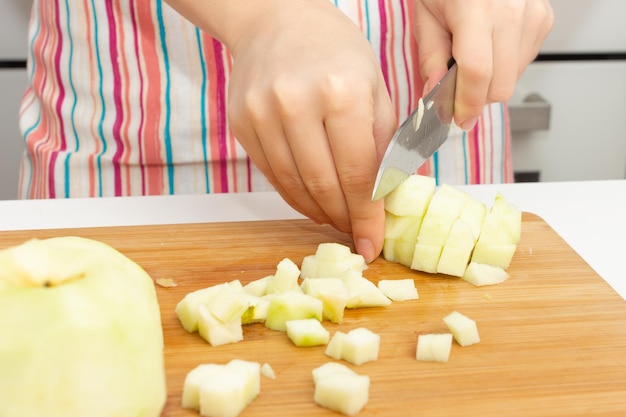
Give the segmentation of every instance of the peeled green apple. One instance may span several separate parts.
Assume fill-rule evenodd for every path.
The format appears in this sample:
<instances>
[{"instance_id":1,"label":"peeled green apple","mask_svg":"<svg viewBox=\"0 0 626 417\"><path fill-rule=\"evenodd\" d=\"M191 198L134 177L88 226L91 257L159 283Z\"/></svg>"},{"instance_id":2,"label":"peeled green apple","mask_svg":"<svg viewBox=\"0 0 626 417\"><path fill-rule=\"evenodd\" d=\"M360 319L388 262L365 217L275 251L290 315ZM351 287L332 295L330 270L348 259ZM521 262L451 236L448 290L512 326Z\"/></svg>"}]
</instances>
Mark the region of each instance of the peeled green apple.
<instances>
[{"instance_id":1,"label":"peeled green apple","mask_svg":"<svg viewBox=\"0 0 626 417\"><path fill-rule=\"evenodd\" d=\"M153 281L141 267L108 245L97 241L76 237L60 237L43 240L31 240L21 245L0 251L0 416L99 417L159 416L165 404L166 394L161 319Z\"/></svg>"}]
</instances>

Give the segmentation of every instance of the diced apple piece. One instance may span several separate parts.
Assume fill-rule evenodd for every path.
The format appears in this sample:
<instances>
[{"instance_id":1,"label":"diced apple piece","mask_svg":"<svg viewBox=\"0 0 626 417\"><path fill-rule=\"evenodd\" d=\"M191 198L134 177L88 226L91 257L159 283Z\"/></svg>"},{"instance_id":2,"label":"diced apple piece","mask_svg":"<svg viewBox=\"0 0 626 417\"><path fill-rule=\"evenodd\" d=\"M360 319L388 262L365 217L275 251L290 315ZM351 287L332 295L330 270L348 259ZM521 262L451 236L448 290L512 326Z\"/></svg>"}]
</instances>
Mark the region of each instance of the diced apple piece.
<instances>
[{"instance_id":1,"label":"diced apple piece","mask_svg":"<svg viewBox=\"0 0 626 417\"><path fill-rule=\"evenodd\" d=\"M364 363L377 360L379 351L380 340L380 336L364 327L354 329L347 333L340 332L336 332L328 345L325 353L329 356L337 360L342 359L355 365L360 365Z\"/></svg>"},{"instance_id":2,"label":"diced apple piece","mask_svg":"<svg viewBox=\"0 0 626 417\"><path fill-rule=\"evenodd\" d=\"M236 318L240 318L250 306L250 300L247 294L241 289L235 289L230 285L222 286L213 299L207 305L212 314L223 323L231 322Z\"/></svg>"},{"instance_id":3,"label":"diced apple piece","mask_svg":"<svg viewBox=\"0 0 626 417\"><path fill-rule=\"evenodd\" d=\"M355 365L360 365L364 363L374 361L378 359L379 348L380 344L380 336L377 334L365 328L357 328L348 332L343 340L342 347L342 355L343 359Z\"/></svg>"},{"instance_id":4,"label":"diced apple piece","mask_svg":"<svg viewBox=\"0 0 626 417\"><path fill-rule=\"evenodd\" d=\"M416 355L416 359L420 361L448 362L450 355L453 337L452 333L443 333L441 334L420 334L418 338Z\"/></svg>"},{"instance_id":5,"label":"diced apple piece","mask_svg":"<svg viewBox=\"0 0 626 417\"><path fill-rule=\"evenodd\" d=\"M352 253L350 247L337 243L324 243L319 244L315 254L306 256L303 259L301 267L301 276L303 279L310 278L336 278L341 276L345 271L350 270L361 272L367 268L367 264L362 256L358 254Z\"/></svg>"},{"instance_id":6,"label":"diced apple piece","mask_svg":"<svg viewBox=\"0 0 626 417\"><path fill-rule=\"evenodd\" d=\"M368 376L360 375L346 367L339 364L332 363L328 363L313 370L313 375L315 386L314 399L315 403L321 406L340 413L351 416L358 414L367 403L369 399L369 389L370 381Z\"/></svg>"},{"instance_id":7,"label":"diced apple piece","mask_svg":"<svg viewBox=\"0 0 626 417\"><path fill-rule=\"evenodd\" d=\"M260 392L260 368L258 364L250 363L250 367L243 361L236 360L224 365L212 368L212 372L203 379L199 386L199 411L202 416L211 417L237 417Z\"/></svg>"},{"instance_id":8,"label":"diced apple piece","mask_svg":"<svg viewBox=\"0 0 626 417\"><path fill-rule=\"evenodd\" d=\"M437 271L437 265L438 265L442 250L442 246L418 243L415 245L413 259L410 268L416 270L435 274Z\"/></svg>"},{"instance_id":9,"label":"diced apple piece","mask_svg":"<svg viewBox=\"0 0 626 417\"><path fill-rule=\"evenodd\" d=\"M347 334L341 331L336 331L333 336L329 341L327 345L325 350L325 354L330 357L337 360L341 360L343 353L343 342Z\"/></svg>"},{"instance_id":10,"label":"diced apple piece","mask_svg":"<svg viewBox=\"0 0 626 417\"><path fill-rule=\"evenodd\" d=\"M314 382L315 383L324 378L328 376L338 372L342 372L351 374L355 372L347 366L341 363L337 362L326 362L326 363L312 370L312 374Z\"/></svg>"},{"instance_id":11,"label":"diced apple piece","mask_svg":"<svg viewBox=\"0 0 626 417\"><path fill-rule=\"evenodd\" d=\"M417 241L418 244L422 244L443 247L454 222L455 222L456 218L438 215L435 211L431 214L426 216L423 221L420 230Z\"/></svg>"},{"instance_id":12,"label":"diced apple piece","mask_svg":"<svg viewBox=\"0 0 626 417\"><path fill-rule=\"evenodd\" d=\"M235 343L243 340L243 333L241 317L237 317L229 322L224 323L214 316L207 306L201 304L198 308L198 331L200 336L212 346L218 346L226 344Z\"/></svg>"},{"instance_id":13,"label":"diced apple piece","mask_svg":"<svg viewBox=\"0 0 626 417\"><path fill-rule=\"evenodd\" d=\"M482 264L475 262L470 262L462 278L464 280L475 286L481 286L498 284L508 279L509 275L504 269L486 264Z\"/></svg>"},{"instance_id":14,"label":"diced apple piece","mask_svg":"<svg viewBox=\"0 0 626 417\"><path fill-rule=\"evenodd\" d=\"M269 307L269 300L266 296L260 297L248 295L248 300L249 306L247 310L242 314L241 318L242 324L260 323L265 321L267 316L267 312Z\"/></svg>"},{"instance_id":15,"label":"diced apple piece","mask_svg":"<svg viewBox=\"0 0 626 417\"><path fill-rule=\"evenodd\" d=\"M412 265L413 258L415 250L415 242L405 242L400 240L386 239L385 238L383 248L383 257L390 262L396 262L408 267Z\"/></svg>"},{"instance_id":16,"label":"diced apple piece","mask_svg":"<svg viewBox=\"0 0 626 417\"><path fill-rule=\"evenodd\" d=\"M318 298L323 302L323 318L335 323L341 323L343 320L344 312L350 295L344 281L339 278L305 278L300 286L305 294Z\"/></svg>"},{"instance_id":17,"label":"diced apple piece","mask_svg":"<svg viewBox=\"0 0 626 417\"><path fill-rule=\"evenodd\" d=\"M284 293L276 294L270 301L265 322L265 326L273 330L282 331L286 331L286 322L290 320L314 318L321 322L323 318L323 302L316 298L305 294L301 292L290 291Z\"/></svg>"},{"instance_id":18,"label":"diced apple piece","mask_svg":"<svg viewBox=\"0 0 626 417\"><path fill-rule=\"evenodd\" d=\"M334 411L350 416L358 414L369 400L369 392L370 380L368 376L364 375L360 375L345 366L331 362L323 365L313 370L313 378L315 386L314 400L316 404Z\"/></svg>"},{"instance_id":19,"label":"diced apple piece","mask_svg":"<svg viewBox=\"0 0 626 417\"><path fill-rule=\"evenodd\" d=\"M224 286L231 286L234 288L242 288L240 281L237 280L220 284L188 293L176 306L175 311L184 329L190 333L198 331L198 307L201 305L208 305Z\"/></svg>"},{"instance_id":20,"label":"diced apple piece","mask_svg":"<svg viewBox=\"0 0 626 417\"><path fill-rule=\"evenodd\" d=\"M447 184L442 184L435 192L431 200L425 215L425 217L433 215L449 219L454 220L460 216L465 206L471 198L469 194Z\"/></svg>"},{"instance_id":21,"label":"diced apple piece","mask_svg":"<svg viewBox=\"0 0 626 417\"><path fill-rule=\"evenodd\" d=\"M261 374L261 364L257 362L238 359L233 359L224 366L229 370L238 371L245 375L245 382L243 392L244 399L248 404L254 400L259 395L261 387L261 382L260 378Z\"/></svg>"},{"instance_id":22,"label":"diced apple piece","mask_svg":"<svg viewBox=\"0 0 626 417\"><path fill-rule=\"evenodd\" d=\"M350 247L342 244L336 243L322 243L318 245L315 255L318 261L333 262L337 262L342 260L349 256L352 253Z\"/></svg>"},{"instance_id":23,"label":"diced apple piece","mask_svg":"<svg viewBox=\"0 0 626 417\"><path fill-rule=\"evenodd\" d=\"M471 257L475 242L473 233L469 225L459 218L454 223L443 248L437 266L437 272L443 274L460 277L463 275Z\"/></svg>"},{"instance_id":24,"label":"diced apple piece","mask_svg":"<svg viewBox=\"0 0 626 417\"><path fill-rule=\"evenodd\" d=\"M388 212L385 212L385 239L402 240L400 241L416 243L422 221L422 217L410 216L398 216Z\"/></svg>"},{"instance_id":25,"label":"diced apple piece","mask_svg":"<svg viewBox=\"0 0 626 417\"><path fill-rule=\"evenodd\" d=\"M247 293L254 296L261 297L267 294L267 286L268 282L272 279L273 275L269 275L262 278L257 279L250 282L243 287L243 290Z\"/></svg>"},{"instance_id":26,"label":"diced apple piece","mask_svg":"<svg viewBox=\"0 0 626 417\"><path fill-rule=\"evenodd\" d=\"M418 295L414 280L409 278L410 279L379 280L378 287L385 295L393 301L399 301L414 300L419 298Z\"/></svg>"},{"instance_id":27,"label":"diced apple piece","mask_svg":"<svg viewBox=\"0 0 626 417\"><path fill-rule=\"evenodd\" d=\"M325 261L319 260L317 268L317 278L321 278L338 277L348 270L352 270L357 272L361 272L367 268L367 265L362 255L352 253L342 260L336 261Z\"/></svg>"},{"instance_id":28,"label":"diced apple piece","mask_svg":"<svg viewBox=\"0 0 626 417\"><path fill-rule=\"evenodd\" d=\"M275 274L267 281L266 294L279 293L283 293L289 291L295 291L300 292L301 290L299 286L298 280L300 276L300 270L294 262L288 258L283 258L277 265Z\"/></svg>"},{"instance_id":29,"label":"diced apple piece","mask_svg":"<svg viewBox=\"0 0 626 417\"><path fill-rule=\"evenodd\" d=\"M213 417L236 417L260 394L260 364L253 362L235 359L224 365L212 364L202 364L191 370L187 375L184 382L182 400L182 407L199 411L202 416Z\"/></svg>"},{"instance_id":30,"label":"diced apple piece","mask_svg":"<svg viewBox=\"0 0 626 417\"><path fill-rule=\"evenodd\" d=\"M298 347L305 347L325 345L329 342L330 334L317 319L299 319L297 320L291 320L286 322L286 332L289 339Z\"/></svg>"},{"instance_id":31,"label":"diced apple piece","mask_svg":"<svg viewBox=\"0 0 626 417\"><path fill-rule=\"evenodd\" d=\"M303 258L300 269L300 275L302 279L311 278L317 278L317 273L318 261L315 255L308 255Z\"/></svg>"},{"instance_id":32,"label":"diced apple piece","mask_svg":"<svg viewBox=\"0 0 626 417\"><path fill-rule=\"evenodd\" d=\"M459 219L463 220L470 228L474 237L474 243L478 240L482 227L487 211L486 205L478 200L470 199L466 204L461 213Z\"/></svg>"},{"instance_id":33,"label":"diced apple piece","mask_svg":"<svg viewBox=\"0 0 626 417\"><path fill-rule=\"evenodd\" d=\"M348 290L349 296L346 306L348 308L375 307L381 307L391 305L391 300L382 293L375 284L355 271L347 271L342 278Z\"/></svg>"},{"instance_id":34,"label":"diced apple piece","mask_svg":"<svg viewBox=\"0 0 626 417\"><path fill-rule=\"evenodd\" d=\"M456 342L463 347L478 343L480 342L480 339L476 323L475 321L465 316L457 311L454 311L444 318L443 320L451 332Z\"/></svg>"},{"instance_id":35,"label":"diced apple piece","mask_svg":"<svg viewBox=\"0 0 626 417\"><path fill-rule=\"evenodd\" d=\"M212 377L211 375L220 371L223 365L213 364L202 364L195 367L195 368L188 372L184 381L181 407L187 409L191 409L199 411L200 407L199 396L200 386L202 382Z\"/></svg>"},{"instance_id":36,"label":"diced apple piece","mask_svg":"<svg viewBox=\"0 0 626 417\"><path fill-rule=\"evenodd\" d=\"M436 184L435 178L419 175L410 176L385 197L385 210L388 212L398 216L413 216L418 218L422 218L426 211L435 190Z\"/></svg>"},{"instance_id":37,"label":"diced apple piece","mask_svg":"<svg viewBox=\"0 0 626 417\"><path fill-rule=\"evenodd\" d=\"M475 246L471 259L472 262L496 266L506 270L510 265L516 251L517 247L514 243L506 244L495 244L483 243L480 239Z\"/></svg>"}]
</instances>

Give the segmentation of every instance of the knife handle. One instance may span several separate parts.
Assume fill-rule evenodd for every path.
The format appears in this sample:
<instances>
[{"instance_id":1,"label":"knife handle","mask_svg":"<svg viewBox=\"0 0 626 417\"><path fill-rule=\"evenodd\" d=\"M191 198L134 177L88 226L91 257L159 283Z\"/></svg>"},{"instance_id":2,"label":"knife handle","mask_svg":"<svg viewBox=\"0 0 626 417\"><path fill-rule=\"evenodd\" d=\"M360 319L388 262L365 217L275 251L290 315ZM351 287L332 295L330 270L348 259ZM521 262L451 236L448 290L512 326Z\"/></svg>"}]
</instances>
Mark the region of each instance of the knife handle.
<instances>
[{"instance_id":1,"label":"knife handle","mask_svg":"<svg viewBox=\"0 0 626 417\"><path fill-rule=\"evenodd\" d=\"M447 65L448 71L456 62L454 58L455 57L451 57L447 63Z\"/></svg>"}]
</instances>

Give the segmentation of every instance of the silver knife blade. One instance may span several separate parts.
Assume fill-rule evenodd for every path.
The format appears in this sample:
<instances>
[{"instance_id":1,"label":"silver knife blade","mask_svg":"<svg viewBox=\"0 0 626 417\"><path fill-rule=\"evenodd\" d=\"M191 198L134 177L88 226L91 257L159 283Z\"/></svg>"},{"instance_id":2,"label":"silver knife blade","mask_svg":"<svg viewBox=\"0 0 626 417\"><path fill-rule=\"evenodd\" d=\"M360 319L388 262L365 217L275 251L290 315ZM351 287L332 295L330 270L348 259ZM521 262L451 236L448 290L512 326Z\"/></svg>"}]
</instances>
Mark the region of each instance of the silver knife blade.
<instances>
[{"instance_id":1,"label":"silver knife blade","mask_svg":"<svg viewBox=\"0 0 626 417\"><path fill-rule=\"evenodd\" d=\"M400 126L394 135L383 157L377 176L372 197L373 201L383 198L417 170L446 140L453 119L456 82L457 66L452 58L449 63L449 70L442 79L425 98L420 100L420 104Z\"/></svg>"}]
</instances>

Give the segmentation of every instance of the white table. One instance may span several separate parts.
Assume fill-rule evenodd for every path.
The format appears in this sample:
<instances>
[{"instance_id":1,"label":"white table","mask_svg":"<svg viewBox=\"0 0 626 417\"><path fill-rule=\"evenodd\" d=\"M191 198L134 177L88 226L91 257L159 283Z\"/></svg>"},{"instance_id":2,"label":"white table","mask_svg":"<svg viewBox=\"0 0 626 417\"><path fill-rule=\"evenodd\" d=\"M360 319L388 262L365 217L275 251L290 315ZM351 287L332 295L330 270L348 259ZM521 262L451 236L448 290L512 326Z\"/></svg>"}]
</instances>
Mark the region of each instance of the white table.
<instances>
[{"instance_id":1,"label":"white table","mask_svg":"<svg viewBox=\"0 0 626 417\"><path fill-rule=\"evenodd\" d=\"M133 197L86 199L11 201L0 201L0 230L19 230L67 228L208 222L268 220L303 218L300 214L291 209L276 193L263 193ZM539 215L577 251L581 257L626 300L626 180L608 180L604 181L478 185L460 187L476 198L490 205L497 191L502 192L509 202L516 204L522 210Z\"/></svg>"}]
</instances>

